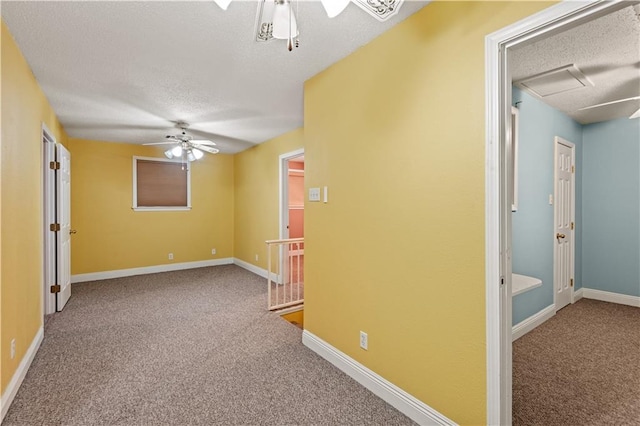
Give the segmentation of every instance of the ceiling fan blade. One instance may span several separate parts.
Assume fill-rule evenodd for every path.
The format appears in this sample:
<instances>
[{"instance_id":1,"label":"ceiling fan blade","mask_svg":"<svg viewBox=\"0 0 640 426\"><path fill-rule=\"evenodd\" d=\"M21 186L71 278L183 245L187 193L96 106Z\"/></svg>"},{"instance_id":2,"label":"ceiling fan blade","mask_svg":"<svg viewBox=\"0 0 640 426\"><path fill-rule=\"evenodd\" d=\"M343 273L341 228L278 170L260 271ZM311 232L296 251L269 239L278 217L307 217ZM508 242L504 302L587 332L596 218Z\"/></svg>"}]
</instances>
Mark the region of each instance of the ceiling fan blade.
<instances>
[{"instance_id":1,"label":"ceiling fan blade","mask_svg":"<svg viewBox=\"0 0 640 426\"><path fill-rule=\"evenodd\" d=\"M350 1L351 0L320 0L325 9L329 18L332 18L340 14L346 8Z\"/></svg>"},{"instance_id":2,"label":"ceiling fan blade","mask_svg":"<svg viewBox=\"0 0 640 426\"><path fill-rule=\"evenodd\" d=\"M168 142L163 142L147 143L141 144L144 145L162 145L175 144L179 142L174 141L170 141Z\"/></svg>"},{"instance_id":3,"label":"ceiling fan blade","mask_svg":"<svg viewBox=\"0 0 640 426\"><path fill-rule=\"evenodd\" d=\"M204 131L192 128L188 131L192 134L202 138L206 138L208 140L212 139L216 141L216 146L220 147L224 152L239 152L245 149L255 145L255 143L250 142L243 140Z\"/></svg>"},{"instance_id":4,"label":"ceiling fan blade","mask_svg":"<svg viewBox=\"0 0 640 426\"><path fill-rule=\"evenodd\" d=\"M626 98L612 101L594 105L585 107L584 107L577 110L580 111L595 108L614 104L619 103L636 100L640 99L640 96L636 96L634 97Z\"/></svg>"},{"instance_id":5,"label":"ceiling fan blade","mask_svg":"<svg viewBox=\"0 0 640 426\"><path fill-rule=\"evenodd\" d=\"M193 144L200 145L205 145L214 146L217 144L213 142L208 140L190 140L189 142Z\"/></svg>"},{"instance_id":6,"label":"ceiling fan blade","mask_svg":"<svg viewBox=\"0 0 640 426\"><path fill-rule=\"evenodd\" d=\"M219 149L210 147L208 146L198 146L195 148L212 154L217 154L219 151Z\"/></svg>"},{"instance_id":7,"label":"ceiling fan blade","mask_svg":"<svg viewBox=\"0 0 640 426\"><path fill-rule=\"evenodd\" d=\"M629 117L631 119L640 118L640 109L639 109Z\"/></svg>"},{"instance_id":8,"label":"ceiling fan blade","mask_svg":"<svg viewBox=\"0 0 640 426\"><path fill-rule=\"evenodd\" d=\"M228 7L232 0L214 0L215 2L221 9L226 10L227 10Z\"/></svg>"}]
</instances>

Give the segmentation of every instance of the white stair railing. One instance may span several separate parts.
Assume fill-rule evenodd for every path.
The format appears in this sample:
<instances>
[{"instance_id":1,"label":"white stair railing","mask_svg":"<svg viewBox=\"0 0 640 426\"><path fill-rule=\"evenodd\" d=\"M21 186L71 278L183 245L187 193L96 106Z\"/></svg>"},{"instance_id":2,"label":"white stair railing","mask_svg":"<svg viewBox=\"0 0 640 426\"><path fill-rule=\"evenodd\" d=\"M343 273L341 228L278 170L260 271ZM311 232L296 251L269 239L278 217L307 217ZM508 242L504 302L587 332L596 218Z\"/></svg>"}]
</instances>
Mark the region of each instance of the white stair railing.
<instances>
[{"instance_id":1,"label":"white stair railing","mask_svg":"<svg viewBox=\"0 0 640 426\"><path fill-rule=\"evenodd\" d=\"M294 238L292 239L270 240L266 241L267 247L267 255L268 273L267 277L268 291L268 310L276 310L304 303L304 238Z\"/></svg>"}]
</instances>

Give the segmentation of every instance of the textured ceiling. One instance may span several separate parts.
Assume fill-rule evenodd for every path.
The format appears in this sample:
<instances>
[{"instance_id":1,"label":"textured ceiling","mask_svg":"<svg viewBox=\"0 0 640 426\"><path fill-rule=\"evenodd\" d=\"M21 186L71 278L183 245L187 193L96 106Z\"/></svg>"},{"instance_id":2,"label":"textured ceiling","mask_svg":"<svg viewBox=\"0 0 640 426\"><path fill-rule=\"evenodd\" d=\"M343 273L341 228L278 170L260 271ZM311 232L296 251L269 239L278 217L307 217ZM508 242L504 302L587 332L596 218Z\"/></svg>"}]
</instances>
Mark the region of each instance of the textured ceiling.
<instances>
[{"instance_id":1,"label":"textured ceiling","mask_svg":"<svg viewBox=\"0 0 640 426\"><path fill-rule=\"evenodd\" d=\"M551 106L564 112L582 124L604 121L617 118L628 117L640 108L640 100L620 103L609 106L578 111L581 108L620 99L640 96L640 19L638 6L629 6L603 17L591 21L561 33L522 47L513 49L510 64L513 81L517 81L531 76L574 63L595 86L586 87L545 97L543 101Z\"/></svg>"},{"instance_id":2,"label":"textured ceiling","mask_svg":"<svg viewBox=\"0 0 640 426\"><path fill-rule=\"evenodd\" d=\"M214 140L223 153L234 153L303 125L303 82L350 53L426 5L426 1L406 1L398 14L383 24L352 3L339 17L328 19L320 2L302 0L299 5L300 48L287 52L285 41L255 42L256 1L234 1L225 12L212 1L183 2L129 1L106 2L102 1L69 2L3 1L1 14L70 137L133 143L158 142L167 134L175 134L174 121L185 121L191 124L191 133L196 137Z\"/></svg>"}]
</instances>

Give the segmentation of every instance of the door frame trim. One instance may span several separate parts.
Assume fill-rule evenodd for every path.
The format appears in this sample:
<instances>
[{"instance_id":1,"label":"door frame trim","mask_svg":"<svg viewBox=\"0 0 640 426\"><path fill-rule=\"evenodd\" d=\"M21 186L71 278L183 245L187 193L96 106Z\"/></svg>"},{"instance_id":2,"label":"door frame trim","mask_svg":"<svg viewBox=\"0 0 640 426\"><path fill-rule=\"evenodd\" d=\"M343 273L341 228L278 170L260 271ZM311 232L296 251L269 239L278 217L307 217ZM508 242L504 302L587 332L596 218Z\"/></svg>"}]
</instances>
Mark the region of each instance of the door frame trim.
<instances>
[{"instance_id":1,"label":"door frame trim","mask_svg":"<svg viewBox=\"0 0 640 426\"><path fill-rule=\"evenodd\" d=\"M56 311L56 295L50 292L50 286L54 284L57 278L56 273L56 250L57 242L55 233L51 232L49 228L50 224L55 222L56 212L56 180L55 171L49 168L49 163L56 160L55 150L57 142L53 134L43 122L41 128L43 184L42 192L43 208L43 294L41 309L42 316L55 313Z\"/></svg>"},{"instance_id":2,"label":"door frame trim","mask_svg":"<svg viewBox=\"0 0 640 426\"><path fill-rule=\"evenodd\" d=\"M571 158L572 166L575 167L576 155L576 148L575 144L564 139L558 136L554 136L554 198L553 202L554 226L553 232L555 233L558 225L557 220L557 203L558 199L557 192L557 165L558 145L562 144L571 149ZM571 276L574 280L574 286L571 286L570 293L570 303L574 304L575 294L575 230L572 230L570 237L571 248L570 265ZM554 272L553 287L553 302L554 308L558 311L556 304L557 300L556 274L557 260L557 244L553 244L553 268ZM571 199L571 220L575 225L576 183L576 172L574 171L571 177L571 188L572 192Z\"/></svg>"},{"instance_id":3,"label":"door frame trim","mask_svg":"<svg viewBox=\"0 0 640 426\"><path fill-rule=\"evenodd\" d=\"M507 202L508 186L506 178L507 160L505 155L506 135L510 128L511 80L507 63L508 48L522 43L554 34L629 5L621 0L588 0L579 2L566 0L486 36L485 41L485 235L485 281L486 337L486 408L487 424L511 424L512 384L511 332L511 255L510 206Z\"/></svg>"}]
</instances>

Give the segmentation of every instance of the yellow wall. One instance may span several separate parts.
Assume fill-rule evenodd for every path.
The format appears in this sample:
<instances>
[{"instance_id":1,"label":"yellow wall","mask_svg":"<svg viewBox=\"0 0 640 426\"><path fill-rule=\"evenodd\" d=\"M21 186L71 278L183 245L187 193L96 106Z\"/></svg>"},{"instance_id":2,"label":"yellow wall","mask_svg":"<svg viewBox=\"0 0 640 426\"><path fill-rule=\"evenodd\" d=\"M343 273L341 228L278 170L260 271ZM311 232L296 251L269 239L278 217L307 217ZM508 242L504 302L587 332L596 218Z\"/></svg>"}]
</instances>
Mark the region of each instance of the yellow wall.
<instances>
[{"instance_id":1,"label":"yellow wall","mask_svg":"<svg viewBox=\"0 0 640 426\"><path fill-rule=\"evenodd\" d=\"M43 287L43 249L42 152L41 131L43 121L59 142L65 143L67 137L3 20L1 26L1 152L0 156L1 184L1 207L0 220L1 234L0 287L1 311L0 374L1 392L3 393L42 324L41 310ZM10 341L16 338L16 357L10 360Z\"/></svg>"},{"instance_id":2,"label":"yellow wall","mask_svg":"<svg viewBox=\"0 0 640 426\"><path fill-rule=\"evenodd\" d=\"M543 3L515 2L433 2L380 37L308 81L305 87L305 157L306 187L329 187L329 203L307 203L305 213L305 328L458 423L465 424L485 424L486 418L485 294L484 263L484 100L484 36L550 5ZM359 349L359 330L368 332L369 351Z\"/></svg>"},{"instance_id":3,"label":"yellow wall","mask_svg":"<svg viewBox=\"0 0 640 426\"><path fill-rule=\"evenodd\" d=\"M69 144L72 159L71 214L72 227L78 231L72 238L72 274L78 274L193 261L233 257L233 157L229 155L205 155L202 160L191 163L191 193L192 209L188 211L132 211L132 156L164 157L162 148L129 144L70 139ZM174 261L167 260L170 252L174 254ZM213 247L217 252L215 256L210 253Z\"/></svg>"},{"instance_id":4,"label":"yellow wall","mask_svg":"<svg viewBox=\"0 0 640 426\"><path fill-rule=\"evenodd\" d=\"M166 253L174 252L174 263L232 256L266 268L264 240L278 237L278 155L305 146L306 187L329 185L330 203L307 203L306 213L306 328L418 398L461 424L485 423L484 222L484 36L548 5L534 2L434 2L387 33L310 80L305 86L305 126L235 156L210 156L194 166L192 212L131 212L131 155L162 155L156 148L78 140L69 141L6 28L2 22L2 129L0 205L1 249L1 385L3 391L41 324L42 266L40 125L43 120L72 153L72 226L79 231L73 238L72 274L170 263ZM358 349L358 330L369 333L369 351ZM9 360L10 339L17 338L17 357Z\"/></svg>"},{"instance_id":5,"label":"yellow wall","mask_svg":"<svg viewBox=\"0 0 640 426\"><path fill-rule=\"evenodd\" d=\"M304 133L302 129L297 129L244 151L234 156L235 192L235 237L234 247L235 257L265 269L267 268L265 240L277 239L279 235L278 225L279 221L278 191L279 183L279 156L303 147L303 139ZM259 260L254 260L257 253Z\"/></svg>"}]
</instances>

